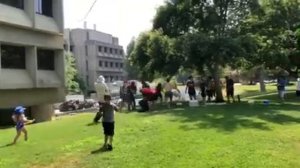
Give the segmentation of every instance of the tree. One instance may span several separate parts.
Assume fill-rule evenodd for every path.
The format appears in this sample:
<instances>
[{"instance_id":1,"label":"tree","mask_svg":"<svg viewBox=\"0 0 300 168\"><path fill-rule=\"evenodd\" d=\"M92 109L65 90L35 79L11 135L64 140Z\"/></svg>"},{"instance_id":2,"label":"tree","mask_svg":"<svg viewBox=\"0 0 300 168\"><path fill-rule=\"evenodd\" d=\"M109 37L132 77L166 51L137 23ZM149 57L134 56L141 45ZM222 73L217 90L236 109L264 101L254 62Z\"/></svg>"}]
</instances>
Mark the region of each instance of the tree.
<instances>
[{"instance_id":1,"label":"tree","mask_svg":"<svg viewBox=\"0 0 300 168\"><path fill-rule=\"evenodd\" d=\"M268 69L274 69L278 67L285 69L291 74L297 76L299 67L297 63L297 54L297 36L296 30L298 29L300 21L300 2L296 0L285 0L269 1L263 0L261 4L260 13L255 13L247 17L244 22L240 25L241 29L241 33L246 34L250 34L256 39L257 47L257 53L248 58L249 64L253 64L251 68L257 65L261 65Z\"/></svg>"},{"instance_id":2,"label":"tree","mask_svg":"<svg viewBox=\"0 0 300 168\"><path fill-rule=\"evenodd\" d=\"M125 60L125 70L127 74L127 77L130 79L138 79L139 77L139 70L136 66L135 67L132 63L130 59L131 59L131 56L134 50L135 44L135 40L134 37L128 45L127 48L127 58Z\"/></svg>"},{"instance_id":3,"label":"tree","mask_svg":"<svg viewBox=\"0 0 300 168\"><path fill-rule=\"evenodd\" d=\"M158 74L166 76L173 76L177 72L180 67L182 62L182 58L180 54L176 51L178 47L175 47L178 45L176 40L163 35L161 31L157 30L158 31L151 31L142 33L137 39L136 44L135 42L134 48L129 57L130 62L138 69L140 77L145 80L152 80Z\"/></svg>"},{"instance_id":4,"label":"tree","mask_svg":"<svg viewBox=\"0 0 300 168\"><path fill-rule=\"evenodd\" d=\"M223 97L220 84L220 73L222 68L238 60L237 58L246 56L249 45L247 39L251 38L246 35L240 35L238 32L238 26L242 20L252 12L257 10L258 2L254 0L215 0L211 1L201 0L171 0L173 1L168 1L158 9L157 14L154 19L153 26L153 30L162 30L163 34L169 37L179 39L181 44L186 68L191 67L196 68L200 73L206 67L213 75L216 81L217 93L216 101L223 102Z\"/></svg>"},{"instance_id":5,"label":"tree","mask_svg":"<svg viewBox=\"0 0 300 168\"><path fill-rule=\"evenodd\" d=\"M65 56L65 81L66 79L65 83L68 93L79 93L80 91L79 85L77 81L76 82L76 77L78 73L76 67L75 63L75 59L73 55L70 53L66 53Z\"/></svg>"}]
</instances>

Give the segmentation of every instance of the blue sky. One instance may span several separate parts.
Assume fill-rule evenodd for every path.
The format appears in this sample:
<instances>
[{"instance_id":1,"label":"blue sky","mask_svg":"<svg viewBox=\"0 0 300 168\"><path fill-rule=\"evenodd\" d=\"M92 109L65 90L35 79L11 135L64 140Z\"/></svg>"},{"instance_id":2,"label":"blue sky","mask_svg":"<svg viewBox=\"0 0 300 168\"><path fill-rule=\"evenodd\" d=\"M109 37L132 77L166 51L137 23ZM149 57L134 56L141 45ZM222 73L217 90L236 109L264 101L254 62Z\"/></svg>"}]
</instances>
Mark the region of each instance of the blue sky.
<instances>
[{"instance_id":1,"label":"blue sky","mask_svg":"<svg viewBox=\"0 0 300 168\"><path fill-rule=\"evenodd\" d=\"M99 31L112 34L115 36L119 37L120 44L125 48L132 38L133 37L137 37L140 32L150 29L152 25L152 20L156 12L156 8L163 4L165 0L98 0L92 11L86 19L88 24L88 28L93 28L93 24L96 24ZM65 28L83 28L84 17L94 0L64 0L65 24Z\"/></svg>"}]
</instances>

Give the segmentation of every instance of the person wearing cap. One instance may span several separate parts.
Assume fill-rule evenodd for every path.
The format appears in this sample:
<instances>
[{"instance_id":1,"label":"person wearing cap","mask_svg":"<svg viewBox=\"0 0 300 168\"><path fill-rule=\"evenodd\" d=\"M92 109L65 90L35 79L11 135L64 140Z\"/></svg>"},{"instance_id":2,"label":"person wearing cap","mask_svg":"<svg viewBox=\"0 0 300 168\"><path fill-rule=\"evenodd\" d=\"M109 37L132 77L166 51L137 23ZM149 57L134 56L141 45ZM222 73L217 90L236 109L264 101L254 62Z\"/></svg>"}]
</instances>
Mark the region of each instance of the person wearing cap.
<instances>
[{"instance_id":1,"label":"person wearing cap","mask_svg":"<svg viewBox=\"0 0 300 168\"><path fill-rule=\"evenodd\" d=\"M14 111L14 113L12 117L13 120L16 124L16 129L17 133L13 141L12 145L16 144L16 143L20 136L22 132L24 133L25 141L29 140L28 139L28 133L25 127L25 124L27 120L24 113L25 113L26 108L25 108L22 106L17 106Z\"/></svg>"},{"instance_id":2,"label":"person wearing cap","mask_svg":"<svg viewBox=\"0 0 300 168\"><path fill-rule=\"evenodd\" d=\"M106 95L110 95L109 89L105 82L105 79L101 74L97 79L94 85L95 87L96 92L97 96L97 98L99 106L99 110L100 110L101 106L105 103L104 96ZM99 111L98 111L95 116L93 121L96 123L101 119L101 116L100 111Z\"/></svg>"}]
</instances>

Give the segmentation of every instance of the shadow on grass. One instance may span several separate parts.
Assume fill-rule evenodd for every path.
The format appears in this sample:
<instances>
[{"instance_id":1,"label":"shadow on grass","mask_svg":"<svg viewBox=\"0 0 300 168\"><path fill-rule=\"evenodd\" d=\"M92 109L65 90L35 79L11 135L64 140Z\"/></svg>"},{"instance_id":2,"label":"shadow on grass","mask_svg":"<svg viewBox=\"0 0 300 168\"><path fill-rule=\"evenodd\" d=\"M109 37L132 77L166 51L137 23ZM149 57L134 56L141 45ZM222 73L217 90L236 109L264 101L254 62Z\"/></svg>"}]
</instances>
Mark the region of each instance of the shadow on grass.
<instances>
[{"instance_id":1,"label":"shadow on grass","mask_svg":"<svg viewBox=\"0 0 300 168\"><path fill-rule=\"evenodd\" d=\"M91 154L99 154L107 152L112 152L108 150L102 147L102 148L92 151L91 150Z\"/></svg>"},{"instance_id":2,"label":"shadow on grass","mask_svg":"<svg viewBox=\"0 0 300 168\"><path fill-rule=\"evenodd\" d=\"M85 125L88 126L96 126L102 123L98 122L92 122Z\"/></svg>"},{"instance_id":3,"label":"shadow on grass","mask_svg":"<svg viewBox=\"0 0 300 168\"><path fill-rule=\"evenodd\" d=\"M0 146L0 149L3 148L14 146L14 144L12 143L11 143L4 145Z\"/></svg>"},{"instance_id":4,"label":"shadow on grass","mask_svg":"<svg viewBox=\"0 0 300 168\"><path fill-rule=\"evenodd\" d=\"M12 125L8 125L10 126L0 126L0 130L3 129L7 129L14 128L14 126Z\"/></svg>"},{"instance_id":5,"label":"shadow on grass","mask_svg":"<svg viewBox=\"0 0 300 168\"><path fill-rule=\"evenodd\" d=\"M226 132L232 132L237 130L241 128L253 129L257 129L265 131L270 131L272 129L270 124L274 124L283 125L289 124L300 123L300 118L294 116L296 112L296 116L300 116L300 105L290 104L272 104L267 106L260 104L236 103L238 104L233 104L218 106L210 106L195 108L183 108L163 110L155 113L146 113L141 116L167 115L176 116L171 121L184 123L179 127L184 130L199 129L206 129L210 128L215 129ZM289 112L294 111L291 113Z\"/></svg>"}]
</instances>

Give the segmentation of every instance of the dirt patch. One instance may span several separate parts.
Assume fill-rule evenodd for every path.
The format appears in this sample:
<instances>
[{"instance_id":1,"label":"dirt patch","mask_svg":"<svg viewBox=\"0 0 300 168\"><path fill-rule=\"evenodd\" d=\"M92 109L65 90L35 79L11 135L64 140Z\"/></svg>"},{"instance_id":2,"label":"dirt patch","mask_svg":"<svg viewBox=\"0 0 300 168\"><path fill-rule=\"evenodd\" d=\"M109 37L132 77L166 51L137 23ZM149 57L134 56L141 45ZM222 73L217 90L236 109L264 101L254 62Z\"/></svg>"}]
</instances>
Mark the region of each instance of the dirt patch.
<instances>
[{"instance_id":1,"label":"dirt patch","mask_svg":"<svg viewBox=\"0 0 300 168\"><path fill-rule=\"evenodd\" d=\"M80 157L76 156L78 157L72 156L63 156L61 157L54 162L47 165L41 165L43 164L37 165L31 165L27 167L29 168L78 168L80 164L81 160L80 162Z\"/></svg>"}]
</instances>

